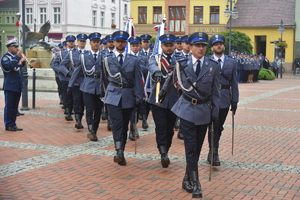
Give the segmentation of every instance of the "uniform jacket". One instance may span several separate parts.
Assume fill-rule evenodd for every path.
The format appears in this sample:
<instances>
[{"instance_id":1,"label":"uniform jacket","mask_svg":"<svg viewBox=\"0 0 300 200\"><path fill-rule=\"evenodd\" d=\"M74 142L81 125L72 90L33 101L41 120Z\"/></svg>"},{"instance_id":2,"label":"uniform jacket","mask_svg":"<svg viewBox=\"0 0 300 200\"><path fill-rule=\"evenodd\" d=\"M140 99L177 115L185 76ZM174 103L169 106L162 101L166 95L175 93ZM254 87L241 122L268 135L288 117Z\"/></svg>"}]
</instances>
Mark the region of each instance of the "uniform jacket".
<instances>
[{"instance_id":1,"label":"uniform jacket","mask_svg":"<svg viewBox=\"0 0 300 200\"><path fill-rule=\"evenodd\" d=\"M91 94L101 95L104 96L103 87L103 68L102 57L101 53L98 52L97 59L95 62L93 55L90 51L85 51L84 53L79 56L79 63L77 67L75 67L74 71L69 81L68 87L73 87L81 74L84 76L82 81L80 84L80 91ZM93 67L95 67L94 70L93 69L92 71ZM87 71L92 70L89 72Z\"/></svg>"},{"instance_id":2,"label":"uniform jacket","mask_svg":"<svg viewBox=\"0 0 300 200\"><path fill-rule=\"evenodd\" d=\"M174 105L178 98L178 91L175 87L171 87L171 90L167 92L164 99L160 105L157 105L157 106L168 109L171 109L173 105ZM150 59L149 66L149 70L151 74L158 70L158 64L156 60L156 56L152 56ZM151 91L148 101L151 105L152 104L156 105L156 84L152 84ZM173 53L171 60L170 65L174 67L169 67L172 71L173 70L176 63L176 58ZM162 78L161 81L160 86L160 90L161 90L164 84L165 80L165 78ZM162 69L161 69L163 76L166 76L167 74L165 70L162 65Z\"/></svg>"},{"instance_id":3,"label":"uniform jacket","mask_svg":"<svg viewBox=\"0 0 300 200\"><path fill-rule=\"evenodd\" d=\"M3 89L4 90L16 92L22 92L22 87L23 87L22 83L24 79L23 76L22 65L18 65L18 64L21 59L18 55L15 55L13 56L8 52L2 56L1 60L1 64L4 76ZM16 70L19 69L19 71Z\"/></svg>"},{"instance_id":4,"label":"uniform jacket","mask_svg":"<svg viewBox=\"0 0 300 200\"><path fill-rule=\"evenodd\" d=\"M233 59L230 57L225 55L223 66L221 70L220 71L220 79L219 84L224 85L230 85L231 89L220 89L221 101L220 108L226 108L230 107L231 102L238 102L239 98L238 82L237 73L237 62Z\"/></svg>"},{"instance_id":5,"label":"uniform jacket","mask_svg":"<svg viewBox=\"0 0 300 200\"><path fill-rule=\"evenodd\" d=\"M68 49L62 49L61 51L57 52L53 59L52 60L50 64L51 68L56 72L59 73L59 79L62 81L69 81L70 78L68 77L66 77L61 73L60 68L60 64L61 62L68 53Z\"/></svg>"},{"instance_id":6,"label":"uniform jacket","mask_svg":"<svg viewBox=\"0 0 300 200\"><path fill-rule=\"evenodd\" d=\"M120 66L118 59L115 54L110 55L105 58L103 64L106 79L108 80L105 97L103 103L115 106L119 106L120 100L123 109L130 108L134 107L136 102L142 103L143 97L142 75L142 71L140 69L139 62L136 56L131 55L126 53L123 64L124 65ZM108 84L110 82L128 84L130 84L134 87L130 88L122 88L109 84ZM120 72L120 68L122 72L126 77L126 79L123 75L115 78L111 77L107 71L106 66L110 72L112 76ZM106 58L107 60L107 65L106 62Z\"/></svg>"},{"instance_id":7,"label":"uniform jacket","mask_svg":"<svg viewBox=\"0 0 300 200\"><path fill-rule=\"evenodd\" d=\"M210 101L206 103L193 105L192 103L181 96L172 108L171 111L175 113L179 117L183 119L193 123L196 125L202 125L207 124L211 122L211 116L217 117L218 115L220 103L219 80L219 75L220 71L218 63L210 58L205 57L202 66L201 71L198 77L196 75L193 68L192 57L190 56L189 58L178 61L180 65L180 75L183 85L187 89L191 87L190 83L186 79L188 75L188 77L202 93L206 96L210 96ZM200 95L200 98L193 89L189 92L182 89L182 94L194 99L204 100L204 96ZM178 77L175 76L175 81Z\"/></svg>"},{"instance_id":8,"label":"uniform jacket","mask_svg":"<svg viewBox=\"0 0 300 200\"><path fill-rule=\"evenodd\" d=\"M142 56L146 56L148 60L152 55L153 53L152 49L151 51L150 49L148 54L147 52L147 57L144 51L144 49L142 49L139 51Z\"/></svg>"},{"instance_id":9,"label":"uniform jacket","mask_svg":"<svg viewBox=\"0 0 300 200\"><path fill-rule=\"evenodd\" d=\"M71 75L76 67L79 65L80 61L80 54L81 54L79 50L77 49L72 49L74 50L70 50L66 56L65 56L61 62L59 67L60 73L64 75L65 77L70 79L71 78L66 76L70 73ZM78 78L74 83L75 86L79 86L80 84L83 80L83 73L81 72ZM83 50L84 52L86 51L84 50ZM71 58L72 56L72 60Z\"/></svg>"}]
</instances>

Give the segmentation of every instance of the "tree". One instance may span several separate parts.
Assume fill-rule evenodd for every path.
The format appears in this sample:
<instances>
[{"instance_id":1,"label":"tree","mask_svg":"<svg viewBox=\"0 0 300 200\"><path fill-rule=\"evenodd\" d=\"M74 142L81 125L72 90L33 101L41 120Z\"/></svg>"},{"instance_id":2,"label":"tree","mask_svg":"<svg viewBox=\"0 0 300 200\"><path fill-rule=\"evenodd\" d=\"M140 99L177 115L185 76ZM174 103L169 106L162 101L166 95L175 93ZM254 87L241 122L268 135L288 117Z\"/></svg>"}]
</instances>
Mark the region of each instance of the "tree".
<instances>
[{"instance_id":1,"label":"tree","mask_svg":"<svg viewBox=\"0 0 300 200\"><path fill-rule=\"evenodd\" d=\"M243 52L247 53L252 54L253 47L252 47L251 43L251 39L244 33L242 33L238 31L232 30L231 33L232 37L231 38L231 48L232 50L236 50L238 52ZM227 31L218 33L224 36L226 41L225 42L225 46L226 48L224 53L228 55L229 55L229 38L230 32L228 29ZM208 47L206 55L212 55L213 53L211 50L209 43L207 47Z\"/></svg>"}]
</instances>

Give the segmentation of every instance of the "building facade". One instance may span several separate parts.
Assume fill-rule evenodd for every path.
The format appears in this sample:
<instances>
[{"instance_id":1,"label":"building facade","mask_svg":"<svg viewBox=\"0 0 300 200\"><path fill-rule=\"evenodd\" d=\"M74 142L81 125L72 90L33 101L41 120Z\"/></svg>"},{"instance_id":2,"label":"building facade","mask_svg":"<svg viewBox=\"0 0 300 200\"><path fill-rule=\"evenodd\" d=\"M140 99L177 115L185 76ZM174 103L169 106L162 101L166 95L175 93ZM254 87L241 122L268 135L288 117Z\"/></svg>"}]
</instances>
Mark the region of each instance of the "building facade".
<instances>
[{"instance_id":1,"label":"building facade","mask_svg":"<svg viewBox=\"0 0 300 200\"><path fill-rule=\"evenodd\" d=\"M229 1L227 0L174 0L170 1L164 0L131 0L131 10L137 34L142 34L146 33L156 35L156 33L153 27L161 22L162 18L165 16L167 20L167 25L171 34L182 35L189 34L198 31L207 32L210 36L219 32L229 30L229 18L224 16L224 12ZM282 39L288 44L284 51L284 59L287 72L291 72L291 64L294 58L295 44L295 0L285 0L287 1L275 0L264 1L258 0L232 0L232 8L236 6L238 13L238 19L232 19L232 30L236 30L244 33L250 37L253 48L253 54L262 54L273 60L274 56L279 55L279 50L277 46L270 42L277 41L282 35L278 31L281 19L283 20L285 29ZM300 43L300 35L296 41Z\"/></svg>"},{"instance_id":2,"label":"building facade","mask_svg":"<svg viewBox=\"0 0 300 200\"><path fill-rule=\"evenodd\" d=\"M295 23L299 25L297 27L296 25L295 32L295 50L294 57L295 59L298 54L300 57L300 25L299 27L300 21L300 11L299 13L300 7L300 2L299 0L296 0L295 4L296 2L295 10L299 12L295 12Z\"/></svg>"},{"instance_id":3,"label":"building facade","mask_svg":"<svg viewBox=\"0 0 300 200\"><path fill-rule=\"evenodd\" d=\"M27 26L33 31L35 22L37 32L43 24L48 20L50 20L51 28L48 35L49 41L56 42L62 42L66 36L71 34L76 35L79 33L86 33L87 35L93 32L100 32L104 36L111 33L116 30L124 30L124 24L129 17L130 11L130 0L55 0L25 0L25 21ZM22 6L22 1L20 0L20 9Z\"/></svg>"},{"instance_id":4,"label":"building facade","mask_svg":"<svg viewBox=\"0 0 300 200\"><path fill-rule=\"evenodd\" d=\"M19 0L3 0L5 1L0 1L0 55L2 56L7 50L6 46L5 45L6 41L15 37L18 37L18 28L15 24L15 23L17 19L16 13L17 15L19 8L19 3L18 5Z\"/></svg>"}]
</instances>

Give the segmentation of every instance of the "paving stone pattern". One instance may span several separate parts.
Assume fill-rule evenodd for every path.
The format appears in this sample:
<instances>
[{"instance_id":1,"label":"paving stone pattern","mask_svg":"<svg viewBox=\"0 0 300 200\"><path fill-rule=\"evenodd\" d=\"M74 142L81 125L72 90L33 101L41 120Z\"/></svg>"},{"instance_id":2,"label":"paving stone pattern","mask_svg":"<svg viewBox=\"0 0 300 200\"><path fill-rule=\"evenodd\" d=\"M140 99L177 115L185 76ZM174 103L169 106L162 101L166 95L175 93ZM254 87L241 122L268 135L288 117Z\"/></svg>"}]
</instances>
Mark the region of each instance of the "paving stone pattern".
<instances>
[{"instance_id":1,"label":"paving stone pattern","mask_svg":"<svg viewBox=\"0 0 300 200\"><path fill-rule=\"evenodd\" d=\"M58 95L54 93L45 93L37 92L36 108L28 111L21 111L26 114L17 118L18 126L25 129L21 132L7 132L3 125L0 131L0 199L133 199L191 199L191 195L180 188L185 169L185 155L183 141L176 138L177 132L175 132L172 146L169 153L171 164L168 168L162 168L155 140L154 123L150 114L149 121L149 130L143 130L138 122L138 128L141 137L137 142L137 153L135 154L135 143L128 140L125 152L128 166L120 166L112 161L115 153L112 135L106 128L106 121L102 121L98 132L99 142L91 142L86 138L87 128L84 120L85 129L81 130L74 129L74 122L68 122L64 120L63 110L58 104ZM225 129L221 139L220 150L221 166L213 168L212 181L208 180L209 166L206 160L208 149L207 138L204 143L199 162L199 170L200 180L203 190L203 199L271 199L300 200L300 124L299 120L300 110L300 77L284 76L284 78L271 81L262 81L250 84L240 84L240 101L235 119L234 152L232 156L232 120L230 112L225 123ZM3 123L4 97L2 92L0 96L0 119ZM27 95L31 98L31 92Z\"/></svg>"}]
</instances>

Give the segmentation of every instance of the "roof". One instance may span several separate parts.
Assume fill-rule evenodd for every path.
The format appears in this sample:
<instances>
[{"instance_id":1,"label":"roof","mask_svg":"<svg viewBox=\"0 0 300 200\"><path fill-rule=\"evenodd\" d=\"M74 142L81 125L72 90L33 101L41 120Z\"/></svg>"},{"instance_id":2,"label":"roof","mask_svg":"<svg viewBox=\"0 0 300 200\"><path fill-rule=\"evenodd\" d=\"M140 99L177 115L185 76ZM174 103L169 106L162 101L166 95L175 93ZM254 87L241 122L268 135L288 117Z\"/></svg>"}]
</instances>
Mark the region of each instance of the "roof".
<instances>
[{"instance_id":1,"label":"roof","mask_svg":"<svg viewBox=\"0 0 300 200\"><path fill-rule=\"evenodd\" d=\"M238 0L236 4L237 9L238 13L238 18L232 20L232 27L279 27L281 18L283 20L284 26L295 26L295 0L250 0L252 1L246 0ZM227 25L229 27L229 20Z\"/></svg>"},{"instance_id":2,"label":"roof","mask_svg":"<svg viewBox=\"0 0 300 200\"><path fill-rule=\"evenodd\" d=\"M0 10L19 10L19 0L0 0Z\"/></svg>"}]
</instances>

